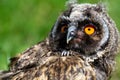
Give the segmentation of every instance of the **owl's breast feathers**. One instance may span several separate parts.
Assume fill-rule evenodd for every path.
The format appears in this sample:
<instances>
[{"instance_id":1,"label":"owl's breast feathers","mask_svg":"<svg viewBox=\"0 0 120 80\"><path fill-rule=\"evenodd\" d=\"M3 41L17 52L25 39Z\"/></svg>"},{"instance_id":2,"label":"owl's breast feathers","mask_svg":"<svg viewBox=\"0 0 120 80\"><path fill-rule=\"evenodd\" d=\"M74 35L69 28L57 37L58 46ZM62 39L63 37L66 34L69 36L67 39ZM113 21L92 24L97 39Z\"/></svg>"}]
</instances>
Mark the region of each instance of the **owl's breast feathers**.
<instances>
[{"instance_id":1,"label":"owl's breast feathers","mask_svg":"<svg viewBox=\"0 0 120 80\"><path fill-rule=\"evenodd\" d=\"M30 48L24 52L19 56L11 59L10 70L9 72L5 72L2 74L0 74L0 80L29 80L27 79L32 80L101 80L105 78L101 77L102 75L106 77L106 74L103 72L96 69L95 66L92 65L92 63L89 63L85 61L78 55L77 54L72 56L61 56L56 53L58 52L54 52L50 49L48 41L46 40ZM96 74L100 73L99 74L99 75ZM97 79L98 78L100 79Z\"/></svg>"},{"instance_id":2,"label":"owl's breast feathers","mask_svg":"<svg viewBox=\"0 0 120 80\"><path fill-rule=\"evenodd\" d=\"M55 54L51 52L49 46L47 46L46 42L42 42L29 49L25 52L19 57L13 58L11 62L10 68L10 72L8 74L8 72L4 75L0 76L1 78L2 76L2 80L34 80L96 80L95 76L95 71L93 67L89 64L83 61L80 57L76 56L67 56L53 55Z\"/></svg>"},{"instance_id":3,"label":"owl's breast feathers","mask_svg":"<svg viewBox=\"0 0 120 80\"><path fill-rule=\"evenodd\" d=\"M28 69L26 69L20 72L14 76L11 77L11 79L15 80L19 79L18 80L20 79L27 80L29 79L30 80L71 80L69 79L74 80L96 80L95 77L95 72L93 68L89 65L85 64L85 62L79 58L75 57L77 58L73 57L60 57L52 56L50 57L46 57L46 60L44 64L43 65L39 65L35 67Z\"/></svg>"}]
</instances>

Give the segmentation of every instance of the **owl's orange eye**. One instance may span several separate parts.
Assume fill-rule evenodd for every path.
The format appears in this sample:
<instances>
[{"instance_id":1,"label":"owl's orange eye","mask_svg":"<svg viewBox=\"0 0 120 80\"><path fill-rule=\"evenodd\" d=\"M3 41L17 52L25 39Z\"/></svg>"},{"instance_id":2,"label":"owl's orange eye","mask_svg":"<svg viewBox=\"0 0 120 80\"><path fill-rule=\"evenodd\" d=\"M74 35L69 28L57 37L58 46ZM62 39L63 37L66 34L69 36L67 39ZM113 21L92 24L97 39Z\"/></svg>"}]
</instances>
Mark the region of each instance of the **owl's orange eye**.
<instances>
[{"instance_id":1,"label":"owl's orange eye","mask_svg":"<svg viewBox=\"0 0 120 80\"><path fill-rule=\"evenodd\" d=\"M84 30L85 33L89 35L92 35L95 31L95 27L92 25L87 25Z\"/></svg>"},{"instance_id":2,"label":"owl's orange eye","mask_svg":"<svg viewBox=\"0 0 120 80\"><path fill-rule=\"evenodd\" d=\"M61 33L65 33L67 28L66 24L65 26L62 26L61 31Z\"/></svg>"}]
</instances>

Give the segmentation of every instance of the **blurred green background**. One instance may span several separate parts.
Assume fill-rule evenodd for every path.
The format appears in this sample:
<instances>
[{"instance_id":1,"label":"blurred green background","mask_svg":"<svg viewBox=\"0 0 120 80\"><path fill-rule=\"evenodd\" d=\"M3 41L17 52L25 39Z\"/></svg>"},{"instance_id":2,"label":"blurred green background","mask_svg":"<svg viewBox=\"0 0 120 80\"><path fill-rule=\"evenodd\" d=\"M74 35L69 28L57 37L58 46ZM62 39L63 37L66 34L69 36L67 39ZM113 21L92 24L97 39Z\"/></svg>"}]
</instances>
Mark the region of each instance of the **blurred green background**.
<instances>
[{"instance_id":1,"label":"blurred green background","mask_svg":"<svg viewBox=\"0 0 120 80\"><path fill-rule=\"evenodd\" d=\"M59 15L61 14L61 12L65 10L65 4L66 0L27 0L0 0L0 70L7 70L8 68L9 61L10 57L12 57L20 53L26 49L27 48L31 46L44 39L48 34L48 33ZM116 23L120 31L120 4L120 0L105 0L107 1L103 1L107 6L108 7L108 11L110 15ZM117 62L116 69L114 72L111 80L120 80L120 55L118 55L116 59ZM79 0L80 3L88 2L91 3L96 3L100 0Z\"/></svg>"}]
</instances>

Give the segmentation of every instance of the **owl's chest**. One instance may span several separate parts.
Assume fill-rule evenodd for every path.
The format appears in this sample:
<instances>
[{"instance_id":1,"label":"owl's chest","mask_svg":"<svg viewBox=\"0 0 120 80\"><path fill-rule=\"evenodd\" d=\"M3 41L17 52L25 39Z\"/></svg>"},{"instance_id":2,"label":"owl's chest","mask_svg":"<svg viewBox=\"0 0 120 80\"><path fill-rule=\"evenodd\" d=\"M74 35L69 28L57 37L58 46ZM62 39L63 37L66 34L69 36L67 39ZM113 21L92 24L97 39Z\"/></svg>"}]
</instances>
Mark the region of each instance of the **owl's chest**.
<instances>
[{"instance_id":1,"label":"owl's chest","mask_svg":"<svg viewBox=\"0 0 120 80\"><path fill-rule=\"evenodd\" d=\"M27 80L25 79L34 80L96 80L95 77L95 72L93 68L88 64L87 64L81 59L77 57L62 57L50 56L52 57L47 57L43 65L35 67L36 68L31 68L30 70L26 70L22 72L21 72L17 75L14 77L12 78L18 77L20 79Z\"/></svg>"}]
</instances>

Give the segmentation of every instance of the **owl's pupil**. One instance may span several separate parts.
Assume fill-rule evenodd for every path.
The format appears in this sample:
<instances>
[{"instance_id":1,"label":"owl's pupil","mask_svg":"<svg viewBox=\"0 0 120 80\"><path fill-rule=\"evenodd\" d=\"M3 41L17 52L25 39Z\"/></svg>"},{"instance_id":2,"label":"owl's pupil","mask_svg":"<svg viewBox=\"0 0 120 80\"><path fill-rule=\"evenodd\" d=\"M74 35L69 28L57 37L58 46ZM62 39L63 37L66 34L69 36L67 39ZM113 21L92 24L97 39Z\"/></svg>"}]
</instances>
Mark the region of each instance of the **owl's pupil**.
<instances>
[{"instance_id":1,"label":"owl's pupil","mask_svg":"<svg viewBox=\"0 0 120 80\"><path fill-rule=\"evenodd\" d=\"M88 28L88 32L89 31L92 29Z\"/></svg>"}]
</instances>

